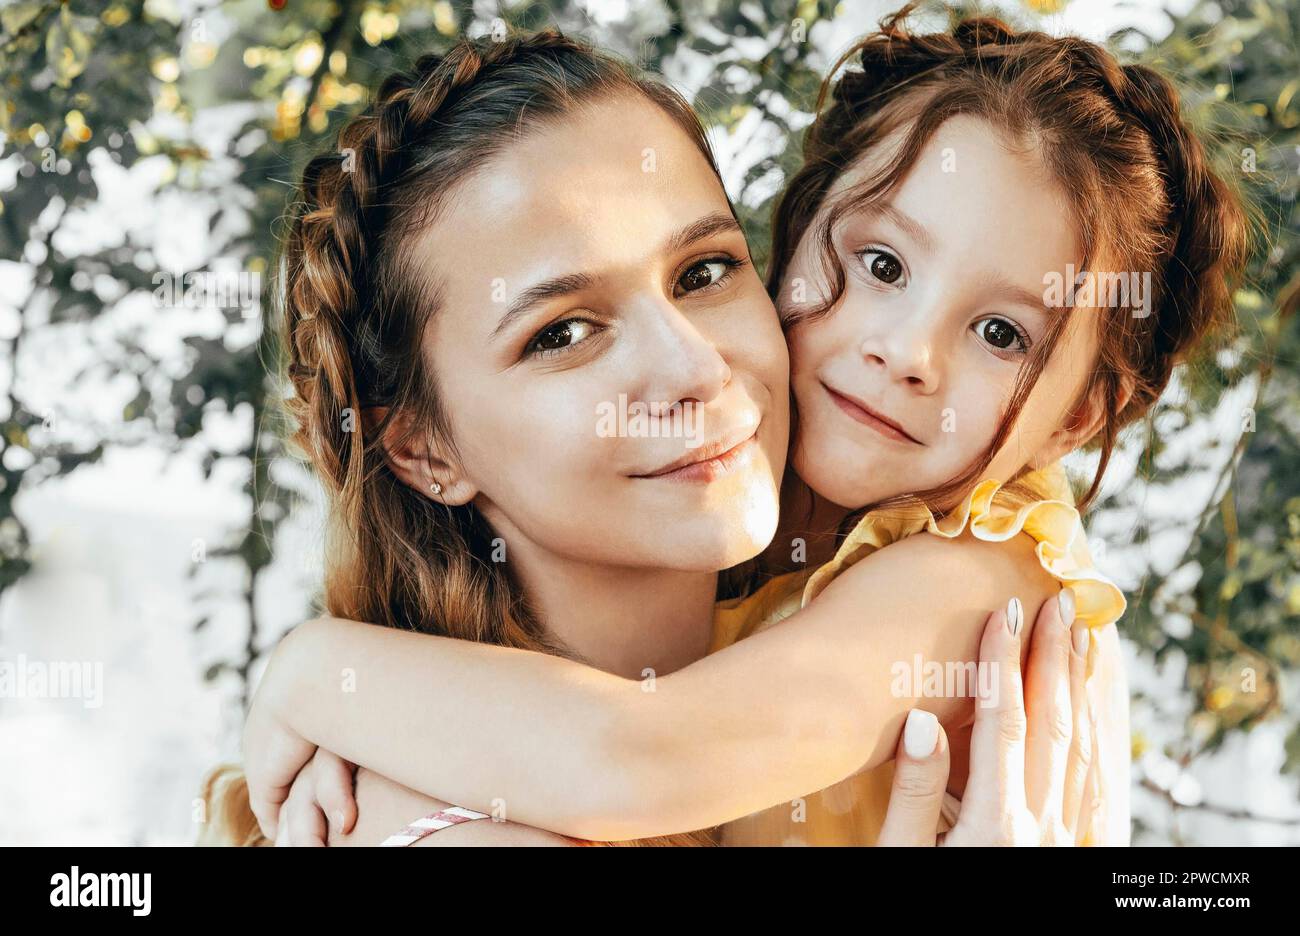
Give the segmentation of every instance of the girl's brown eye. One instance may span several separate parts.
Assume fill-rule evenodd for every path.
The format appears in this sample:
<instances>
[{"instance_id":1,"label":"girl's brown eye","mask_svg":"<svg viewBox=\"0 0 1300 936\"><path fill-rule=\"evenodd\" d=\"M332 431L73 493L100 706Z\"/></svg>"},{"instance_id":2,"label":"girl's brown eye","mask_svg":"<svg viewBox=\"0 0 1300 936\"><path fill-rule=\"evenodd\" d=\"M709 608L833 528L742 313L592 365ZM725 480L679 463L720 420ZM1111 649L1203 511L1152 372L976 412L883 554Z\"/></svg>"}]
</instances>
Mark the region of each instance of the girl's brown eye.
<instances>
[{"instance_id":1,"label":"girl's brown eye","mask_svg":"<svg viewBox=\"0 0 1300 936\"><path fill-rule=\"evenodd\" d=\"M884 282L892 284L898 280L902 273L902 267L897 258L885 253L878 252L872 261L870 267L872 275Z\"/></svg>"},{"instance_id":2,"label":"girl's brown eye","mask_svg":"<svg viewBox=\"0 0 1300 936\"><path fill-rule=\"evenodd\" d=\"M992 347L1001 350L1005 350L1016 346L1016 350L1022 351L1027 349L1027 342L1025 338L1012 323L1000 318L988 318L977 323L975 329L981 338Z\"/></svg>"},{"instance_id":3,"label":"girl's brown eye","mask_svg":"<svg viewBox=\"0 0 1300 936\"><path fill-rule=\"evenodd\" d=\"M905 278L905 271L901 259L889 251L876 247L870 247L857 252L860 260L867 268L871 276L878 281L887 285L895 285Z\"/></svg>"},{"instance_id":4,"label":"girl's brown eye","mask_svg":"<svg viewBox=\"0 0 1300 936\"><path fill-rule=\"evenodd\" d=\"M1008 348L1016 338L1014 331L1005 323L994 320L986 324L984 330L984 337L991 344L999 348Z\"/></svg>"}]
</instances>

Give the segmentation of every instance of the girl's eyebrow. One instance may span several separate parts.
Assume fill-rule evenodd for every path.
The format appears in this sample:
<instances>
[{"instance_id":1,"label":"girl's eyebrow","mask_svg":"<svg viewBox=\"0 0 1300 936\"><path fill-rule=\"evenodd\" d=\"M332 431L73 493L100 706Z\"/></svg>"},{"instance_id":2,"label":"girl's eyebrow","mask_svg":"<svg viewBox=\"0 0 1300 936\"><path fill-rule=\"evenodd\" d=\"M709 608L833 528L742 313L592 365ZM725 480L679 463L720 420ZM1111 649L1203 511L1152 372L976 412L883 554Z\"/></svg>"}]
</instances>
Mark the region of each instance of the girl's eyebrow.
<instances>
[{"instance_id":1,"label":"girl's eyebrow","mask_svg":"<svg viewBox=\"0 0 1300 936\"><path fill-rule=\"evenodd\" d=\"M882 202L870 207L869 213L880 216L891 222L901 230L925 252L932 255L935 251L935 243L928 229L909 215L889 202Z\"/></svg>"},{"instance_id":2,"label":"girl's eyebrow","mask_svg":"<svg viewBox=\"0 0 1300 936\"><path fill-rule=\"evenodd\" d=\"M985 273L981 278L981 285L1010 302L1028 307L1044 314L1051 314L1052 310L1047 304L1044 293L1038 293L1013 283L998 274Z\"/></svg>"},{"instance_id":3,"label":"girl's eyebrow","mask_svg":"<svg viewBox=\"0 0 1300 936\"><path fill-rule=\"evenodd\" d=\"M591 288L596 278L584 273L572 273L549 278L525 289L513 300L491 334L490 339L495 339L513 323L536 306L550 299ZM715 212L699 219L676 232L667 239L664 248L664 253L675 253L685 249L697 242L724 232L743 231L735 216L725 212Z\"/></svg>"}]
</instances>

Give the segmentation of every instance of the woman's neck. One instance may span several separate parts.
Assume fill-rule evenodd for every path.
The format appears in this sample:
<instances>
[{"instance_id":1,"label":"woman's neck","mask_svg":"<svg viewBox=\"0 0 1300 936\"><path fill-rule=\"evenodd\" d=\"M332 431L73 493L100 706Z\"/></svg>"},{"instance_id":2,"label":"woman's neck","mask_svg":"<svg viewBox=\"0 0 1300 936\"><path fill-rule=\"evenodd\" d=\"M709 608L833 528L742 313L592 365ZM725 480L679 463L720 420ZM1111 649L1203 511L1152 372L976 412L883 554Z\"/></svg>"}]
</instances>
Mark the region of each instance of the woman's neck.
<instances>
[{"instance_id":1,"label":"woman's neck","mask_svg":"<svg viewBox=\"0 0 1300 936\"><path fill-rule=\"evenodd\" d=\"M510 543L510 560L535 614L555 637L592 666L632 679L664 675L700 659L709 651L717 582L717 574L595 565L547 552L530 543Z\"/></svg>"}]
</instances>

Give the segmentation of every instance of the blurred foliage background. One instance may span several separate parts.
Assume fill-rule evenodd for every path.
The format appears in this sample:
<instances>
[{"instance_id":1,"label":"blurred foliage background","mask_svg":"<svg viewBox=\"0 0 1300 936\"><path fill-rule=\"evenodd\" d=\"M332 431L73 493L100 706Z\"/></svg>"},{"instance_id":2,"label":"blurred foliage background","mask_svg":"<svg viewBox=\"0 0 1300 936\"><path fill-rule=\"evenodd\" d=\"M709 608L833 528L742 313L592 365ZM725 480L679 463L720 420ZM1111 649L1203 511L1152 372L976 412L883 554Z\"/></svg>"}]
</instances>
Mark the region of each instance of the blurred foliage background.
<instances>
[{"instance_id":1,"label":"blurred foliage background","mask_svg":"<svg viewBox=\"0 0 1300 936\"><path fill-rule=\"evenodd\" d=\"M302 164L361 106L382 75L467 33L560 25L655 69L691 94L721 153L728 185L762 261L772 198L798 160L798 140L834 53L894 6L820 0L491 3L441 0L111 0L21 0L0 7L0 388L0 596L31 570L33 542L23 510L24 493L95 464L113 447L149 446L200 457L206 473L235 470L244 480L245 514L229 517L229 535L192 566L196 632L210 626L215 608L241 607L239 649L203 663L194 676L228 687L245 704L258 659L290 623L259 621L259 592L276 557L277 532L312 485L283 451L274 404L282 389L264 365L273 349L261 323L270 303L200 312L150 303L160 272L184 257L187 269L256 272L269 284L280 217ZM1295 829L1295 811L1226 806L1187 780L1236 736L1267 726L1279 739L1275 768L1294 777L1300 770L1300 714L1285 688L1300 662L1300 355L1300 244L1295 203L1300 174L1300 0L1186 0L1155 32L1126 26L1108 40L1128 58L1152 63L1178 78L1192 116L1214 136L1221 158L1259 206L1260 234L1249 281L1236 298L1243 329L1229 349L1184 371L1153 417L1126 440L1125 457L1090 523L1096 547L1132 601L1121 629L1149 680L1135 679L1136 841L1186 842L1189 812ZM207 236L185 254L152 234L151 218L198 204ZM29 346L52 338L90 353L41 390ZM1028 26L1068 11L1067 0L999 4L996 13ZM111 409L71 404L79 388L113 387ZM211 562L237 570L234 589L205 586L202 571ZM929 6L923 15L938 23L956 8ZM108 204L103 188L134 180Z\"/></svg>"}]
</instances>

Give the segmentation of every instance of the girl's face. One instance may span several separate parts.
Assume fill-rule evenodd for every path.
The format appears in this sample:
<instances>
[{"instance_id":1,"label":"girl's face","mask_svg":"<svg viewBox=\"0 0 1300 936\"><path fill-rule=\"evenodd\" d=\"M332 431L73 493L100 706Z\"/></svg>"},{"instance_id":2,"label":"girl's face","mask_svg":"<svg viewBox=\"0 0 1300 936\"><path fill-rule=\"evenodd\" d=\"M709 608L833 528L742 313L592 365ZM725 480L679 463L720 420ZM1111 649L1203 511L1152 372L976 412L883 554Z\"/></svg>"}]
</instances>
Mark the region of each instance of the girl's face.
<instances>
[{"instance_id":1,"label":"girl's face","mask_svg":"<svg viewBox=\"0 0 1300 936\"><path fill-rule=\"evenodd\" d=\"M655 105L632 95L597 103L550 126L535 126L458 188L416 248L439 298L439 309L426 333L427 352L453 445L435 444L429 460L446 502L474 502L508 545L584 562L697 571L716 571L758 554L775 532L779 485L788 439L788 359L782 331L716 175L688 136Z\"/></svg>"},{"instance_id":2,"label":"girl's face","mask_svg":"<svg viewBox=\"0 0 1300 936\"><path fill-rule=\"evenodd\" d=\"M847 276L844 297L825 315L789 329L792 385L799 416L793 466L816 493L850 510L889 497L940 486L968 468L992 442L1027 352L1044 334L1051 316L1065 313L1045 307L1045 275L1079 263L1079 251L1065 198L1029 149L1014 153L987 121L960 116L938 129L899 188L876 204L848 215L832 236ZM1096 330L1082 310L1071 322L986 476L1007 480L1025 465L1044 466L1082 441L1074 430L1087 415L1070 411L1082 391L1097 350ZM829 292L816 237L808 233L799 244L778 298L784 310L814 305ZM877 171L898 143L885 142L842 176L828 193L828 202Z\"/></svg>"}]
</instances>

